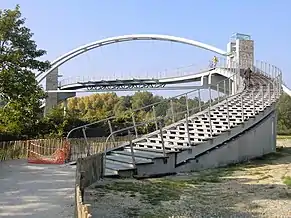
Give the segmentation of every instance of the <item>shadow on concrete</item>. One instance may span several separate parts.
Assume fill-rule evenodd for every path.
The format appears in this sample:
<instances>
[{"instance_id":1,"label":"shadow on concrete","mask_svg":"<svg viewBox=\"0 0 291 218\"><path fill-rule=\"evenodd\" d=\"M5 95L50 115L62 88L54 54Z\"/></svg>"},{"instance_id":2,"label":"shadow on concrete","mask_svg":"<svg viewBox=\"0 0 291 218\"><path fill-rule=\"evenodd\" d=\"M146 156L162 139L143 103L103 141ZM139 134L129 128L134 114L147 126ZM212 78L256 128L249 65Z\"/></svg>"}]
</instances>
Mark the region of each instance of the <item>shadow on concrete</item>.
<instances>
[{"instance_id":1,"label":"shadow on concrete","mask_svg":"<svg viewBox=\"0 0 291 218\"><path fill-rule=\"evenodd\" d=\"M29 164L24 160L11 160L0 162L0 217L47 217L45 218L54 217L72 217L74 210L74 199L75 167L62 165L40 165Z\"/></svg>"}]
</instances>

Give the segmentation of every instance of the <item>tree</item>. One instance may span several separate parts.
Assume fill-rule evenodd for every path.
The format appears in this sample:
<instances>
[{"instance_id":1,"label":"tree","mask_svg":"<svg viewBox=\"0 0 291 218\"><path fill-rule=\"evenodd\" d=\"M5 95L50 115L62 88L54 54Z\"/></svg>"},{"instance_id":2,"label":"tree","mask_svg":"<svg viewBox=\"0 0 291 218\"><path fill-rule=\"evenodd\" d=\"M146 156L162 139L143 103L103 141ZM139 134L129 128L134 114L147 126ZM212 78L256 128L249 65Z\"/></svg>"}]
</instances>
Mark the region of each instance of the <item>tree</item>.
<instances>
[{"instance_id":1,"label":"tree","mask_svg":"<svg viewBox=\"0 0 291 218\"><path fill-rule=\"evenodd\" d=\"M290 135L291 131L291 97L286 94L281 95L281 96L277 105L278 117L278 134L286 135Z\"/></svg>"},{"instance_id":2,"label":"tree","mask_svg":"<svg viewBox=\"0 0 291 218\"><path fill-rule=\"evenodd\" d=\"M25 18L21 18L20 8L18 4L14 10L7 9L5 10L0 10L0 99L5 102L7 102L6 106L0 109L0 126L4 127L5 131L17 134L30 134L30 130L34 130L34 124L39 121L39 115L42 112L40 108L41 104L40 100L46 96L36 80L34 71L43 72L49 68L49 62L37 60L47 52L44 50L38 49L36 43L32 39L33 34L31 33L30 29L24 26L25 22Z\"/></svg>"},{"instance_id":3,"label":"tree","mask_svg":"<svg viewBox=\"0 0 291 218\"><path fill-rule=\"evenodd\" d=\"M145 106L147 106L154 103L154 98L152 93L148 92L144 91L146 92L137 92L132 96L131 100L132 108L134 109L138 109L142 107L145 107L144 110L148 112L149 111L153 108L149 107L147 107Z\"/></svg>"}]
</instances>

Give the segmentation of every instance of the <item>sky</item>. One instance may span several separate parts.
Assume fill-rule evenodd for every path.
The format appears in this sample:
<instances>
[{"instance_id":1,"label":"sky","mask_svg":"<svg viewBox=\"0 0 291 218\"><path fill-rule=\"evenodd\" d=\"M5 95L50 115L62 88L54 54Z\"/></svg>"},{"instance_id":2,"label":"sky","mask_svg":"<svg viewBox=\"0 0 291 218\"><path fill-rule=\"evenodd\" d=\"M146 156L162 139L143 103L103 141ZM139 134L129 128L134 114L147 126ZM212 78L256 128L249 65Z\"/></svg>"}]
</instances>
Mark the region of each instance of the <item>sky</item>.
<instances>
[{"instance_id":1,"label":"sky","mask_svg":"<svg viewBox=\"0 0 291 218\"><path fill-rule=\"evenodd\" d=\"M47 1L26 0L0 0L0 9L13 8L16 4L20 4L22 14L26 19L26 24L34 34L34 38L39 48L47 50L47 55L43 58L51 61L67 52L84 44L109 37L131 34L164 34L196 40L226 50L226 45L229 41L231 35L236 32L249 34L255 42L255 59L262 60L279 67L283 72L283 79L290 88L291 86L291 41L291 1L285 0L266 0L262 1L246 0L241 1L235 0L181 0L177 1L155 0L54 0ZM60 79L72 80L85 77L104 79L136 77L155 77L159 75L170 76L197 72L207 67L214 53L192 46L171 42L149 41L131 41L102 47L84 54L64 64L59 70L64 77Z\"/></svg>"}]
</instances>

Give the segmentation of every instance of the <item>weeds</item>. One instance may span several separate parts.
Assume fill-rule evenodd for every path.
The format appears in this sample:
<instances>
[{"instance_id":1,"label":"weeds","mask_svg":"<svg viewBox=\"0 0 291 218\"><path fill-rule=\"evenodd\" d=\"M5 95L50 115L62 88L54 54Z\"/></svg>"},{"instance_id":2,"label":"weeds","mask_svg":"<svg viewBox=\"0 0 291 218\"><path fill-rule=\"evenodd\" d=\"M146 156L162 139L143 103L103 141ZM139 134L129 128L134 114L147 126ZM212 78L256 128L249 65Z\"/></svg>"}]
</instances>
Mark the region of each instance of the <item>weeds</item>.
<instances>
[{"instance_id":1,"label":"weeds","mask_svg":"<svg viewBox=\"0 0 291 218\"><path fill-rule=\"evenodd\" d=\"M283 179L283 183L286 185L287 185L288 188L291 188L291 177L289 176L285 176L281 179Z\"/></svg>"}]
</instances>

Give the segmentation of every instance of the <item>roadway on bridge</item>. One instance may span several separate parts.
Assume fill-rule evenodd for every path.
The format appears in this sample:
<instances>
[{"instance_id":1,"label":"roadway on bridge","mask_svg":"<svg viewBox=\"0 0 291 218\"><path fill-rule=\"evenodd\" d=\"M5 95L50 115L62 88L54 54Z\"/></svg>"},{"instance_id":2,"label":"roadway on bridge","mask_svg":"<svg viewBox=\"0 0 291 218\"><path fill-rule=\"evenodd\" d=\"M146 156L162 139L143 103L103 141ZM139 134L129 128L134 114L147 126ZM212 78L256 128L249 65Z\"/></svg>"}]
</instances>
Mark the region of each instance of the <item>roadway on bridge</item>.
<instances>
[{"instance_id":1,"label":"roadway on bridge","mask_svg":"<svg viewBox=\"0 0 291 218\"><path fill-rule=\"evenodd\" d=\"M22 217L39 218L43 217L47 218L66 217L73 217L74 211L74 195L75 173L75 166L45 165L39 165L29 164L24 160L13 160L9 161L0 162L0 218L9 217L13 217L18 218Z\"/></svg>"}]
</instances>

